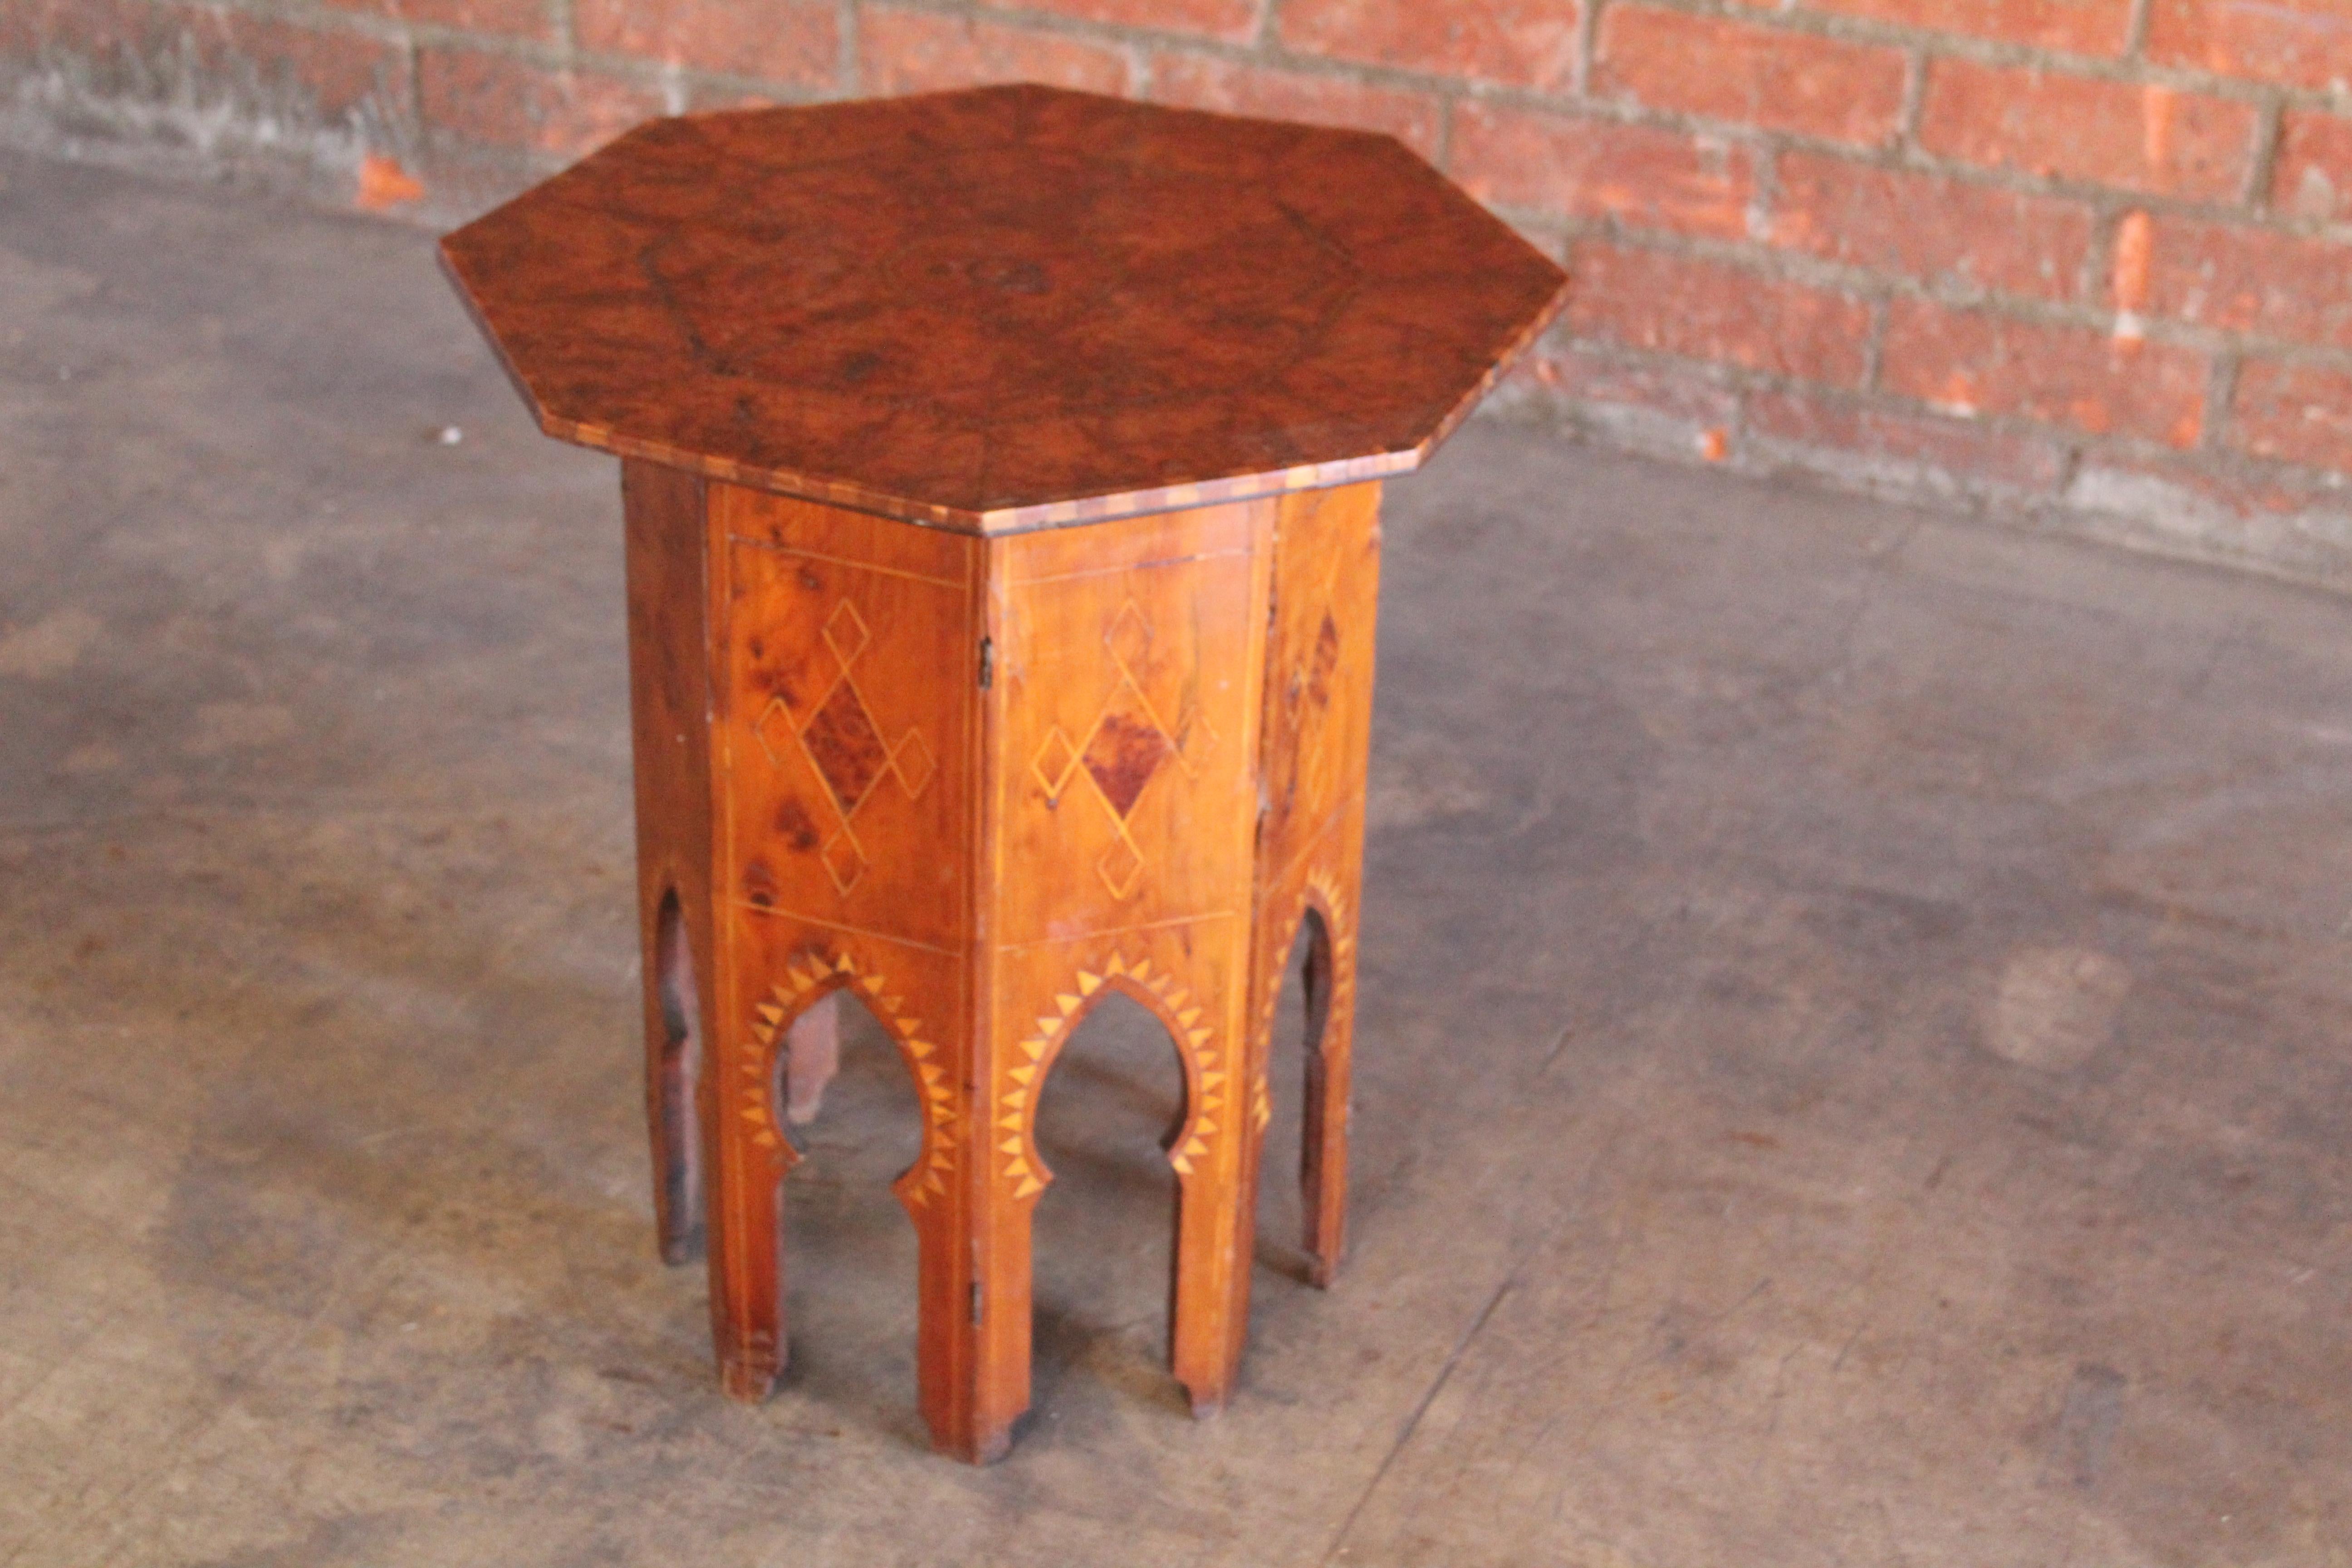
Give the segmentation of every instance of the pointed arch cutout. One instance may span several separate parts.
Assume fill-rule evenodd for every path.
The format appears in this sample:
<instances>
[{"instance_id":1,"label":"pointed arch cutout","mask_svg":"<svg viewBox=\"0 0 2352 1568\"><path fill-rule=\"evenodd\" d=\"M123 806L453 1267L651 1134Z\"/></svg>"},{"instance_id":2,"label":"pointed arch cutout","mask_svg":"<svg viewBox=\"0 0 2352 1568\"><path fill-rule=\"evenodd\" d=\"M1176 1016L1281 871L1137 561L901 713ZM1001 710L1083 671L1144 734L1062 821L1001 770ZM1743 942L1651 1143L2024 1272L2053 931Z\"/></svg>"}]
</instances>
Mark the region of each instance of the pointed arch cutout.
<instances>
[{"instance_id":1,"label":"pointed arch cutout","mask_svg":"<svg viewBox=\"0 0 2352 1568\"><path fill-rule=\"evenodd\" d=\"M1333 1001L1334 952L1329 919L1311 897L1296 925L1293 950L1303 942L1306 951L1299 968L1304 1017L1300 1046L1304 1074L1303 1122L1299 1144L1299 1178L1310 1213L1321 1181L1319 1154L1327 1131L1324 1122L1329 1065L1323 1047ZM1259 1094L1268 1092L1261 1082Z\"/></svg>"},{"instance_id":2,"label":"pointed arch cutout","mask_svg":"<svg viewBox=\"0 0 2352 1568\"><path fill-rule=\"evenodd\" d=\"M1115 952L1102 966L1078 970L1070 989L1055 994L1051 1011L1040 1015L1018 1044L994 1107L990 1132L999 1175L1017 1199L1034 1199L1055 1177L1037 1150L1034 1135L1038 1097L1053 1066L1075 1029L1107 993L1116 991L1138 1002L1163 1026L1177 1051L1184 1073L1185 1115L1166 1152L1181 1180L1188 1180L1226 1117L1231 1068L1201 1002L1171 973L1146 957L1132 960Z\"/></svg>"},{"instance_id":3,"label":"pointed arch cutout","mask_svg":"<svg viewBox=\"0 0 2352 1568\"><path fill-rule=\"evenodd\" d=\"M656 913L654 986L660 1035L648 1064L656 1127L653 1145L657 1161L663 1251L668 1262L682 1262L691 1254L702 1231L702 1152L697 1105L703 1055L700 1002L693 951L677 889L666 889Z\"/></svg>"},{"instance_id":4,"label":"pointed arch cutout","mask_svg":"<svg viewBox=\"0 0 2352 1568\"><path fill-rule=\"evenodd\" d=\"M752 1124L751 1141L767 1152L781 1174L801 1158L784 1135L779 1068L782 1048L793 1021L825 997L844 990L853 992L879 1023L909 1074L922 1114L923 1144L916 1161L892 1183L892 1189L911 1216L946 1197L959 1136L953 1093L942 1052L879 969L859 967L847 954L804 951L786 962L785 975L755 1007L751 1035L755 1047L739 1067L754 1092L743 1114Z\"/></svg>"}]
</instances>

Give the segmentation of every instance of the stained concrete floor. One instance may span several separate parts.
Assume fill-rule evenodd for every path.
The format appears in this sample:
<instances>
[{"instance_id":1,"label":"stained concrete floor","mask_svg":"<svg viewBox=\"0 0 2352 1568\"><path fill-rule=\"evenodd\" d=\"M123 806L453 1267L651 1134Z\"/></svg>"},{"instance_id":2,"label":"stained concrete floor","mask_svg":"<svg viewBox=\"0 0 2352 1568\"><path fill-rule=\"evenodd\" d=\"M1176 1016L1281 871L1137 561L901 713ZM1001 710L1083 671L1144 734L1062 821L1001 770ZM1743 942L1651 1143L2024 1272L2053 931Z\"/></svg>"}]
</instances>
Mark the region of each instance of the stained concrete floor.
<instances>
[{"instance_id":1,"label":"stained concrete floor","mask_svg":"<svg viewBox=\"0 0 2352 1568\"><path fill-rule=\"evenodd\" d=\"M1361 996L1354 1254L1329 1294L1297 1282L1294 1193L1275 1191L1239 1400L1196 1426L1160 1367L1173 1056L1134 1015L1090 1023L1045 1105L1056 1185L1041 1213L1038 1416L1010 1461L982 1473L928 1455L912 1410L910 1233L881 1184L913 1147L912 1100L870 1034L849 1057L793 1189L794 1373L765 1407L731 1406L712 1386L699 1272L655 1261L639 1122L616 489L609 462L539 439L437 279L422 233L21 160L0 163L0 1564L1385 1564L1593 1568L2352 1563L2352 603L1967 522L1621 458L1487 423L1391 493Z\"/></svg>"}]
</instances>

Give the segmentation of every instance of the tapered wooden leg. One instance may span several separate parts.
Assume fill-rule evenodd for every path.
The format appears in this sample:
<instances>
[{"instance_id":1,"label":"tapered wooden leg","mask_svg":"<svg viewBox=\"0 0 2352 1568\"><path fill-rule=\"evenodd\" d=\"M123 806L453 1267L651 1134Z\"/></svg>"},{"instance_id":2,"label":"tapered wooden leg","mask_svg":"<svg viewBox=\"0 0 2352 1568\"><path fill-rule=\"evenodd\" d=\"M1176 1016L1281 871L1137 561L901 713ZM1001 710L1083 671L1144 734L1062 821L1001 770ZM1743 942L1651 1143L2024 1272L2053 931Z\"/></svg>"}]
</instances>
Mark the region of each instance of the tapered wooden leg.
<instances>
[{"instance_id":1,"label":"tapered wooden leg","mask_svg":"<svg viewBox=\"0 0 2352 1568\"><path fill-rule=\"evenodd\" d=\"M716 1161L709 1257L713 1337L723 1388L733 1398L752 1403L766 1399L785 1367L788 1351L783 1318L782 1178L795 1158L774 1123L773 1066L755 1080L749 1073L721 1073L716 1102ZM761 1054L742 1037L748 1032L740 1026L721 1032L719 1042L728 1059L739 1061Z\"/></svg>"},{"instance_id":2,"label":"tapered wooden leg","mask_svg":"<svg viewBox=\"0 0 2352 1568\"><path fill-rule=\"evenodd\" d=\"M1237 1374L1246 1325L1251 1226L1244 1201L1244 1166L1251 1140L1247 1105L1245 963L1235 960L1197 978L1218 986L1194 1005L1176 1009L1178 1036L1187 1068L1188 1116L1170 1153L1180 1175L1171 1325L1171 1367L1197 1417L1213 1414L1228 1401ZM1188 1026L1181 1019L1197 1006L1202 1017ZM1213 1020L1217 1028L1212 1036L1201 1026Z\"/></svg>"}]
</instances>

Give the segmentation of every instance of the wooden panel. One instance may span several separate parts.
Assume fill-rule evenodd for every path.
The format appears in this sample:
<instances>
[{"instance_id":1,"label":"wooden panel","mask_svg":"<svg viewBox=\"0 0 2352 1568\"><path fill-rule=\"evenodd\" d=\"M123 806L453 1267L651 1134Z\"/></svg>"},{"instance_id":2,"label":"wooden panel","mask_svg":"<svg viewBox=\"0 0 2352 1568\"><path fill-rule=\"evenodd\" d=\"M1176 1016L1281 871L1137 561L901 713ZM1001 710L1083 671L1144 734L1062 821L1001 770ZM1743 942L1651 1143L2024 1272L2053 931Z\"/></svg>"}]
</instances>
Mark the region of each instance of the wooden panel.
<instances>
[{"instance_id":1,"label":"wooden panel","mask_svg":"<svg viewBox=\"0 0 2352 1568\"><path fill-rule=\"evenodd\" d=\"M992 546L997 831L992 856L993 941L1010 946L1208 916L1244 917L1250 886L1246 825L1255 808L1254 757L1265 619L1265 536L1274 515L1270 501L1144 518L1116 528L1020 536Z\"/></svg>"},{"instance_id":2,"label":"wooden panel","mask_svg":"<svg viewBox=\"0 0 2352 1568\"><path fill-rule=\"evenodd\" d=\"M1265 712L1265 792L1259 852L1262 884L1291 875L1348 811L1360 811L1370 742L1379 567L1379 485L1366 484L1288 497L1282 501L1276 531L1273 609Z\"/></svg>"},{"instance_id":3,"label":"wooden panel","mask_svg":"<svg viewBox=\"0 0 2352 1568\"><path fill-rule=\"evenodd\" d=\"M751 908L948 952L968 937L973 776L971 757L978 692L977 541L730 486L713 487L713 515L728 537L727 752L732 899Z\"/></svg>"}]
</instances>

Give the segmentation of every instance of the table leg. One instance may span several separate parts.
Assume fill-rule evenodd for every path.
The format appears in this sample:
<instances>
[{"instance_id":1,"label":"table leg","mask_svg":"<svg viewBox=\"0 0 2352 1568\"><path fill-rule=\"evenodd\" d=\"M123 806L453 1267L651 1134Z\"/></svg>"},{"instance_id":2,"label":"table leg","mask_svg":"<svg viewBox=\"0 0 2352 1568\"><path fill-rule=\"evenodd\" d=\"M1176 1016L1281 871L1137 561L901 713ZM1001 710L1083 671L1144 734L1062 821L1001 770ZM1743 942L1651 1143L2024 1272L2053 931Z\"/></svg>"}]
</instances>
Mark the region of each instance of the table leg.
<instances>
[{"instance_id":1,"label":"table leg","mask_svg":"<svg viewBox=\"0 0 2352 1568\"><path fill-rule=\"evenodd\" d=\"M703 1246L705 1150L698 1105L711 1022L707 988L700 983L714 950L710 880L712 832L703 483L692 475L633 462L624 467L626 584L648 1118L658 1245L664 1260L677 1265L696 1257Z\"/></svg>"},{"instance_id":2,"label":"table leg","mask_svg":"<svg viewBox=\"0 0 2352 1568\"><path fill-rule=\"evenodd\" d=\"M1260 1140L1271 1113L1267 1079L1284 974L1299 930L1311 933L1306 973L1306 1098L1300 1146L1308 1274L1318 1287L1330 1284L1343 1249L1357 929L1371 702L1379 551L1377 483L1286 497L1277 519L1259 773L1262 781L1254 911L1250 1070L1253 1131L1243 1164L1244 1224L1255 1212ZM1246 1281L1237 1281L1236 1319L1245 1318Z\"/></svg>"}]
</instances>

